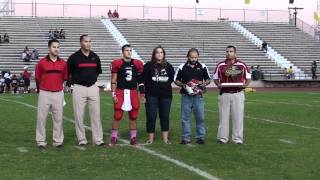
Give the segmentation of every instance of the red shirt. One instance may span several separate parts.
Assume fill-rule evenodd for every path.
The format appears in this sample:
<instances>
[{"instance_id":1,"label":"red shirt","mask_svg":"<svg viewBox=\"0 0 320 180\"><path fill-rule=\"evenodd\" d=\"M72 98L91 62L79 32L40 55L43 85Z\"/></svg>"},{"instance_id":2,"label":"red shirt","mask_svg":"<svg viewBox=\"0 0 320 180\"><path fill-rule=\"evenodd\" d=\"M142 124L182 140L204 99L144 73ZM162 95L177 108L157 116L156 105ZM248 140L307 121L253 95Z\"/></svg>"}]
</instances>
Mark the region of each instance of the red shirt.
<instances>
[{"instance_id":1,"label":"red shirt","mask_svg":"<svg viewBox=\"0 0 320 180\"><path fill-rule=\"evenodd\" d=\"M30 79L31 73L29 73L26 69L23 73L22 77L24 78L22 79Z\"/></svg>"},{"instance_id":2,"label":"red shirt","mask_svg":"<svg viewBox=\"0 0 320 180\"><path fill-rule=\"evenodd\" d=\"M63 59L58 58L55 62L50 59L48 55L40 60L36 66L35 75L36 80L39 82L39 86L41 90L52 91L59 91L63 90L63 83L68 79L67 64Z\"/></svg>"},{"instance_id":3,"label":"red shirt","mask_svg":"<svg viewBox=\"0 0 320 180\"><path fill-rule=\"evenodd\" d=\"M226 60L222 62L218 63L218 64L215 70L213 77L214 80L219 80L220 83L246 83L247 80L252 78L249 70L246 64L237 59L236 59L234 63L232 65L231 61ZM226 87L222 88L223 93L224 92L232 92L239 91L243 89L242 87Z\"/></svg>"}]
</instances>

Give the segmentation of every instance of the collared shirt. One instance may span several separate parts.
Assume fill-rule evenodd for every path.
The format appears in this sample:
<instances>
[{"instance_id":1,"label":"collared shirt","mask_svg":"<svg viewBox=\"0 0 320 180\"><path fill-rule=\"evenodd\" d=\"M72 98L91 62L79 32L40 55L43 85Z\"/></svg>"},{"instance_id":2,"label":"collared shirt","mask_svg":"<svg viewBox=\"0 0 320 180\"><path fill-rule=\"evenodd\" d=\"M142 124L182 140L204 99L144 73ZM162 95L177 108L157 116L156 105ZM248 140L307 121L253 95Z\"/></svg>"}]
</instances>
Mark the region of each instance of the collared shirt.
<instances>
[{"instance_id":1,"label":"collared shirt","mask_svg":"<svg viewBox=\"0 0 320 180\"><path fill-rule=\"evenodd\" d=\"M233 64L229 60L225 60L219 63L216 67L213 77L214 80L219 80L220 83L246 83L247 80L251 79L251 75L249 69L246 64L241 61L237 59L236 59ZM240 91L244 88L242 87L225 87L221 88L222 92L235 92Z\"/></svg>"},{"instance_id":2,"label":"collared shirt","mask_svg":"<svg viewBox=\"0 0 320 180\"><path fill-rule=\"evenodd\" d=\"M209 80L210 80L210 77L208 69L206 65L202 63L197 62L193 68L189 63L187 63L181 64L175 72L174 81L178 81L177 80L183 83L183 84L194 83L198 81ZM183 87L180 92L184 94L188 94Z\"/></svg>"},{"instance_id":3,"label":"collared shirt","mask_svg":"<svg viewBox=\"0 0 320 180\"><path fill-rule=\"evenodd\" d=\"M87 56L83 54L81 50L78 50L78 51L71 55L68 59L68 71L71 76L72 83L81 85L86 86L90 86L96 83L98 75L102 73L101 64L100 59L98 55L92 51L91 50L88 56Z\"/></svg>"},{"instance_id":4,"label":"collared shirt","mask_svg":"<svg viewBox=\"0 0 320 180\"><path fill-rule=\"evenodd\" d=\"M35 75L36 80L39 82L39 87L41 90L52 91L59 91L63 90L63 84L68 78L67 66L66 61L58 57L56 61L55 62L51 60L49 56L40 59L40 60L36 66Z\"/></svg>"}]
</instances>

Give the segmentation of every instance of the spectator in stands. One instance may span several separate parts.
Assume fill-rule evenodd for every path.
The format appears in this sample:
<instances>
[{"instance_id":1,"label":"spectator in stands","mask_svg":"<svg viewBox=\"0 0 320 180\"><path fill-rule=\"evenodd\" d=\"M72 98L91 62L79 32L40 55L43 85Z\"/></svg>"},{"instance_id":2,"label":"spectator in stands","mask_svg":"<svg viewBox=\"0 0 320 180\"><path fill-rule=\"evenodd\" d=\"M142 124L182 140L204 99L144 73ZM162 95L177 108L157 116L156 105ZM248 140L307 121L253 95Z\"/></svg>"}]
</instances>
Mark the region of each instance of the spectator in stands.
<instances>
[{"instance_id":1,"label":"spectator in stands","mask_svg":"<svg viewBox=\"0 0 320 180\"><path fill-rule=\"evenodd\" d=\"M59 39L65 39L65 33L64 29L61 29L59 33Z\"/></svg>"},{"instance_id":2,"label":"spectator in stands","mask_svg":"<svg viewBox=\"0 0 320 180\"><path fill-rule=\"evenodd\" d=\"M119 18L119 12L118 14L117 10L114 10L113 14L112 15L113 18Z\"/></svg>"},{"instance_id":3,"label":"spectator in stands","mask_svg":"<svg viewBox=\"0 0 320 180\"><path fill-rule=\"evenodd\" d=\"M0 93L4 93L5 83L5 79L4 79L2 74L0 74Z\"/></svg>"},{"instance_id":4,"label":"spectator in stands","mask_svg":"<svg viewBox=\"0 0 320 180\"><path fill-rule=\"evenodd\" d=\"M0 45L2 43L2 39L0 34Z\"/></svg>"},{"instance_id":5,"label":"spectator in stands","mask_svg":"<svg viewBox=\"0 0 320 180\"><path fill-rule=\"evenodd\" d=\"M25 62L30 62L31 57L31 53L28 47L29 46L26 46L22 54L22 60Z\"/></svg>"},{"instance_id":6,"label":"spectator in stands","mask_svg":"<svg viewBox=\"0 0 320 180\"><path fill-rule=\"evenodd\" d=\"M268 45L266 41L263 41L262 45L261 46L261 50L265 52L266 53L268 49Z\"/></svg>"},{"instance_id":7,"label":"spectator in stands","mask_svg":"<svg viewBox=\"0 0 320 180\"><path fill-rule=\"evenodd\" d=\"M5 92L9 93L11 89L11 76L10 72L6 72L4 75L5 88Z\"/></svg>"},{"instance_id":8,"label":"spectator in stands","mask_svg":"<svg viewBox=\"0 0 320 180\"><path fill-rule=\"evenodd\" d=\"M294 71L292 66L290 66L287 71L287 75L288 79L292 79L294 76Z\"/></svg>"},{"instance_id":9,"label":"spectator in stands","mask_svg":"<svg viewBox=\"0 0 320 180\"><path fill-rule=\"evenodd\" d=\"M24 83L24 93L29 93L30 80L31 76L31 72L28 71L28 66L26 66L24 67L24 71L22 75L22 76Z\"/></svg>"},{"instance_id":10,"label":"spectator in stands","mask_svg":"<svg viewBox=\"0 0 320 180\"><path fill-rule=\"evenodd\" d=\"M57 28L54 30L54 39L58 39L59 37L60 32L59 32Z\"/></svg>"},{"instance_id":11,"label":"spectator in stands","mask_svg":"<svg viewBox=\"0 0 320 180\"><path fill-rule=\"evenodd\" d=\"M288 76L288 69L286 68L285 67L283 71L284 79L289 79Z\"/></svg>"},{"instance_id":12,"label":"spectator in stands","mask_svg":"<svg viewBox=\"0 0 320 180\"><path fill-rule=\"evenodd\" d=\"M317 78L316 72L317 70L317 62L315 61L313 61L311 66L312 78L312 79L316 80Z\"/></svg>"},{"instance_id":13,"label":"spectator in stands","mask_svg":"<svg viewBox=\"0 0 320 180\"><path fill-rule=\"evenodd\" d=\"M37 49L35 49L32 51L31 58L33 60L38 60L39 58L39 53Z\"/></svg>"},{"instance_id":14,"label":"spectator in stands","mask_svg":"<svg viewBox=\"0 0 320 180\"><path fill-rule=\"evenodd\" d=\"M257 65L256 69L258 72L259 76L258 80L259 78L259 80L264 79L264 73L260 66L261 65Z\"/></svg>"},{"instance_id":15,"label":"spectator in stands","mask_svg":"<svg viewBox=\"0 0 320 180\"><path fill-rule=\"evenodd\" d=\"M114 16L113 15L110 9L109 10L107 14L109 19L110 19Z\"/></svg>"},{"instance_id":16,"label":"spectator in stands","mask_svg":"<svg viewBox=\"0 0 320 180\"><path fill-rule=\"evenodd\" d=\"M9 43L9 35L6 33L5 32L3 39L4 44L5 43Z\"/></svg>"},{"instance_id":17,"label":"spectator in stands","mask_svg":"<svg viewBox=\"0 0 320 180\"><path fill-rule=\"evenodd\" d=\"M54 31L51 29L50 29L48 34L49 38L50 39L54 39Z\"/></svg>"},{"instance_id":18,"label":"spectator in stands","mask_svg":"<svg viewBox=\"0 0 320 180\"><path fill-rule=\"evenodd\" d=\"M16 75L14 74L12 77L11 83L12 89L12 94L17 94L18 92L19 81Z\"/></svg>"}]
</instances>

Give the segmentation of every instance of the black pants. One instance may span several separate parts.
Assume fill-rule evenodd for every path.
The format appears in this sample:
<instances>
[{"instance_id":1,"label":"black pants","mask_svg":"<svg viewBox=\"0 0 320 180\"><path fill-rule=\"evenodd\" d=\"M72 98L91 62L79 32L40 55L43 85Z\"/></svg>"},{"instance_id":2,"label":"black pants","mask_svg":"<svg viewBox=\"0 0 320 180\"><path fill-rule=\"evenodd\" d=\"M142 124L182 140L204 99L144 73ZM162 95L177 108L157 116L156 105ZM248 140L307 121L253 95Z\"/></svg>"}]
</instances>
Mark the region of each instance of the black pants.
<instances>
[{"instance_id":1,"label":"black pants","mask_svg":"<svg viewBox=\"0 0 320 180\"><path fill-rule=\"evenodd\" d=\"M161 98L153 96L147 96L146 99L146 105L145 103L146 110L146 114L147 120L146 124L147 132L150 133L154 133L156 124L157 114L159 111L159 115L160 121L161 131L169 131L169 119L171 106L172 98Z\"/></svg>"}]
</instances>

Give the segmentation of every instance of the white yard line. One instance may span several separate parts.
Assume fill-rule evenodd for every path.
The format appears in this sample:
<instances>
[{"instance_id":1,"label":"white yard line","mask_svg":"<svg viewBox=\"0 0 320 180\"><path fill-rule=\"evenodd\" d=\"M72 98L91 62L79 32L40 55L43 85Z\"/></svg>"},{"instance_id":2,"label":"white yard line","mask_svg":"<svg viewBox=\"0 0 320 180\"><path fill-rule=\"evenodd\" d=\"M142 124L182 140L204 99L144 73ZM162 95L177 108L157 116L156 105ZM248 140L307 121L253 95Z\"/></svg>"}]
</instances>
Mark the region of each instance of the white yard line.
<instances>
[{"instance_id":1,"label":"white yard line","mask_svg":"<svg viewBox=\"0 0 320 180\"><path fill-rule=\"evenodd\" d=\"M289 102L277 101L273 101L257 100L246 100L246 102L262 103L277 104L292 105L303 106L312 107L316 108L320 106L317 105L307 104L303 103Z\"/></svg>"},{"instance_id":2,"label":"white yard line","mask_svg":"<svg viewBox=\"0 0 320 180\"><path fill-rule=\"evenodd\" d=\"M282 124L286 125L293 126L306 129L319 130L320 130L320 128L317 127L307 126L299 124L287 122L278 121L264 118L261 118L253 117L249 115L248 115L244 117L247 118L256 120L263 121L276 124ZM218 111L215 110L205 109L205 111L217 113ZM178 106L173 105L173 107L178 108Z\"/></svg>"},{"instance_id":3,"label":"white yard line","mask_svg":"<svg viewBox=\"0 0 320 180\"><path fill-rule=\"evenodd\" d=\"M188 170L204 178L212 180L216 180L221 179L208 173L202 170L191 165L189 165L181 161L175 159L163 154L157 152L153 150L147 148L143 146L136 146L137 149L147 153L148 154L155 156L166 161L170 162L175 165ZM37 107L30 104L19 101L2 98L0 98L0 100L1 100L18 104L31 108L36 110L38 108ZM65 116L63 118L67 121L73 123L75 122L72 119ZM129 144L129 141L125 139L120 139L118 140L126 144ZM91 127L87 126L85 126L85 128L91 131ZM110 134L105 132L104 132L105 135Z\"/></svg>"},{"instance_id":4,"label":"white yard line","mask_svg":"<svg viewBox=\"0 0 320 180\"><path fill-rule=\"evenodd\" d=\"M25 153L29 152L27 148L25 147L18 147L17 150L21 153Z\"/></svg>"},{"instance_id":5,"label":"white yard line","mask_svg":"<svg viewBox=\"0 0 320 180\"><path fill-rule=\"evenodd\" d=\"M287 144L295 145L296 143L293 141L286 139L279 139L280 142Z\"/></svg>"}]
</instances>

